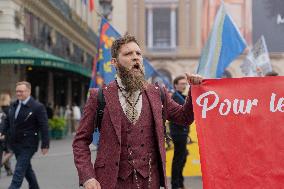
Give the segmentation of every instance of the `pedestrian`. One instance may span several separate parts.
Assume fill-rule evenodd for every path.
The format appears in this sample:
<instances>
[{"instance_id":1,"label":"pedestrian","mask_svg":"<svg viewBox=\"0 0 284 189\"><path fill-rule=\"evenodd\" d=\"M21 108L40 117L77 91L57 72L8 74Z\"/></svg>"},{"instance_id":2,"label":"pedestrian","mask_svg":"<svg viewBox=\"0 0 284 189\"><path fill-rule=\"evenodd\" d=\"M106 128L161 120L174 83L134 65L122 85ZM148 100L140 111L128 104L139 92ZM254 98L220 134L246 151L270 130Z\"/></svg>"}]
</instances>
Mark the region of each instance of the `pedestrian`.
<instances>
[{"instance_id":1,"label":"pedestrian","mask_svg":"<svg viewBox=\"0 0 284 189\"><path fill-rule=\"evenodd\" d=\"M66 121L68 132L70 134L71 134L75 131L71 130L73 129L72 126L72 111L70 105L67 105L64 113L64 117Z\"/></svg>"},{"instance_id":2,"label":"pedestrian","mask_svg":"<svg viewBox=\"0 0 284 189\"><path fill-rule=\"evenodd\" d=\"M89 147L92 141L92 135L94 131L94 126L97 108L97 100L98 90L94 89L90 89L90 95L84 109L84 113L80 122L80 126L73 141L73 145L74 161L78 171L80 185L83 185L87 189L147 189L159 189L161 186L167 188L166 182L165 165L165 144L162 111L161 91L165 93L164 106L165 113L167 119L175 121L183 125L187 125L193 122L193 115L191 98L187 98L186 102L183 107L174 102L168 95L165 88L159 88L159 86L147 83L144 77L145 73L143 62L142 53L137 41L133 36L127 35L114 41L111 48L112 56L111 62L117 71L117 75L116 80L101 88L105 99L105 105L104 112L100 128L100 139L95 164L91 164L91 155ZM200 76L192 75L187 75L189 82L195 84L199 84L202 79Z\"/></svg>"},{"instance_id":3,"label":"pedestrian","mask_svg":"<svg viewBox=\"0 0 284 189\"><path fill-rule=\"evenodd\" d=\"M43 155L47 154L49 146L48 127L48 122L46 110L43 104L36 101L31 95L31 83L24 81L16 83L16 92L17 100L13 103L12 103L8 114L5 120L4 128L0 132L0 136L10 134L9 138L11 146L17 160L13 176L12 181L8 189L18 189L21 187L24 177L25 177L29 184L29 188L34 189L38 189L39 187L35 174L32 168L31 161L32 156L34 155L38 148L39 140L40 135L42 140L41 145L41 150Z\"/></svg>"},{"instance_id":4,"label":"pedestrian","mask_svg":"<svg viewBox=\"0 0 284 189\"><path fill-rule=\"evenodd\" d=\"M53 117L53 113L54 115L53 110L51 106L51 103L48 103L46 106L47 115L48 119L52 119Z\"/></svg>"},{"instance_id":5,"label":"pedestrian","mask_svg":"<svg viewBox=\"0 0 284 189\"><path fill-rule=\"evenodd\" d=\"M7 135L6 137L2 137L0 142L1 144L0 158L1 168L3 165L6 171L7 175L7 176L11 176L13 173L11 166L10 160L13 155L13 153L10 146L8 138L9 138ZM4 126L4 122L8 114L11 101L11 98L9 94L7 93L2 93L0 96L0 131ZM1 174L1 170L0 168L0 172Z\"/></svg>"},{"instance_id":6,"label":"pedestrian","mask_svg":"<svg viewBox=\"0 0 284 189\"><path fill-rule=\"evenodd\" d=\"M187 148L187 142L189 131L189 125L187 124L181 124L171 121L170 124L170 132L174 146L174 154L172 164L171 181L172 189L185 189L184 182L184 178L182 173L185 166L188 153ZM175 78L173 83L175 90L174 94L172 95L172 99L179 104L182 105L185 103L186 97L184 93L188 84L187 80L185 76L179 76Z\"/></svg>"},{"instance_id":7,"label":"pedestrian","mask_svg":"<svg viewBox=\"0 0 284 189\"><path fill-rule=\"evenodd\" d=\"M74 135L77 130L79 126L79 122L81 118L81 111L79 107L79 106L76 105L78 104L74 104L72 108L73 120L73 125L72 132Z\"/></svg>"}]
</instances>

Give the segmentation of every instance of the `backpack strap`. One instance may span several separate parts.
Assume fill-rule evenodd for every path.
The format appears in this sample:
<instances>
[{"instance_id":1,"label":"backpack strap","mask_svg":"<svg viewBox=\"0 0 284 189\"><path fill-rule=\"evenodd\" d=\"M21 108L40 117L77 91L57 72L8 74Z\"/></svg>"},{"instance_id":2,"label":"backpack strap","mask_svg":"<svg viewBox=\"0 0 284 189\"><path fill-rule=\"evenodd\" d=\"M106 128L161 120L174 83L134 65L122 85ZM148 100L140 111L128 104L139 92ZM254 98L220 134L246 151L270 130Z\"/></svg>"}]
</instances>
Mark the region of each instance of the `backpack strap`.
<instances>
[{"instance_id":1,"label":"backpack strap","mask_svg":"<svg viewBox=\"0 0 284 189\"><path fill-rule=\"evenodd\" d=\"M97 105L98 103L97 107L96 120L96 129L97 127L100 131L101 127L101 124L104 112L104 108L106 103L105 104L105 100L102 88L99 88L98 92Z\"/></svg>"}]
</instances>

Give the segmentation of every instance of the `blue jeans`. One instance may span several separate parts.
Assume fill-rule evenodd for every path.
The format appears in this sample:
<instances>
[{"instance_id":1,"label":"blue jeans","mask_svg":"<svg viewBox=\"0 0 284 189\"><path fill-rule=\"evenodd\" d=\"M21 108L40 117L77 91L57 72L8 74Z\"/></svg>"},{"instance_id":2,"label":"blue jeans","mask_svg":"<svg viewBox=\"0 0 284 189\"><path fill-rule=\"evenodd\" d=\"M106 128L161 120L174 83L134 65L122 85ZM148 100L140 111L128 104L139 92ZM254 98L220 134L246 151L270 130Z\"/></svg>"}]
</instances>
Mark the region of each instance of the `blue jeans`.
<instances>
[{"instance_id":1,"label":"blue jeans","mask_svg":"<svg viewBox=\"0 0 284 189\"><path fill-rule=\"evenodd\" d=\"M13 146L13 151L17 160L15 169L11 184L9 188L10 189L18 189L21 187L24 177L26 178L29 184L29 189L39 189L39 187L34 171L32 170L31 161L32 156L34 155L37 150L37 148L30 148L17 146Z\"/></svg>"}]
</instances>

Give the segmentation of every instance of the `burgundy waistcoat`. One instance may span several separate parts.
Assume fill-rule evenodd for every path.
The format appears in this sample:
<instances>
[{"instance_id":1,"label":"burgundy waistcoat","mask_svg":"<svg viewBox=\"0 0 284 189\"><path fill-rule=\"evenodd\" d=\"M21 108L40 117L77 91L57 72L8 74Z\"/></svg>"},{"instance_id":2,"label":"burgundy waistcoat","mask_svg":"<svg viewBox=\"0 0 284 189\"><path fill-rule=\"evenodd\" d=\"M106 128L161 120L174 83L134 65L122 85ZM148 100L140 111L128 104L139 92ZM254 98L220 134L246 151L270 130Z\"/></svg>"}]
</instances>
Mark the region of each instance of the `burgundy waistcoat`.
<instances>
[{"instance_id":1,"label":"burgundy waistcoat","mask_svg":"<svg viewBox=\"0 0 284 189\"><path fill-rule=\"evenodd\" d=\"M121 136L121 154L120 163L118 176L123 179L125 179L133 172L134 168L145 178L149 176L149 160L151 157L151 164L153 165L157 163L157 153L158 149L155 135L153 114L147 97L143 91L142 96L142 107L140 116L136 123L133 125L122 111ZM157 166L152 166L151 169L156 168L157 170ZM142 119L146 117L148 119Z\"/></svg>"}]
</instances>

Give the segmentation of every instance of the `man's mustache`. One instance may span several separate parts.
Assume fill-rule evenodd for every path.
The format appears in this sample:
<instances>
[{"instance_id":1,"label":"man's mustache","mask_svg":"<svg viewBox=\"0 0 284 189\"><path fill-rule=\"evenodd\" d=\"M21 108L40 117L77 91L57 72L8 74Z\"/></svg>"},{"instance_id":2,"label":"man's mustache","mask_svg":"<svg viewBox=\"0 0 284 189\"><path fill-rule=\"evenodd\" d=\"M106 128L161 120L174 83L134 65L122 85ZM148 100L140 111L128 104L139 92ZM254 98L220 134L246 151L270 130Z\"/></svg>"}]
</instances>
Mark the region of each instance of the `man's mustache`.
<instances>
[{"instance_id":1,"label":"man's mustache","mask_svg":"<svg viewBox=\"0 0 284 189\"><path fill-rule=\"evenodd\" d=\"M142 63L136 63L130 68L129 72L130 70L139 69L143 74L143 65L140 64Z\"/></svg>"}]
</instances>

